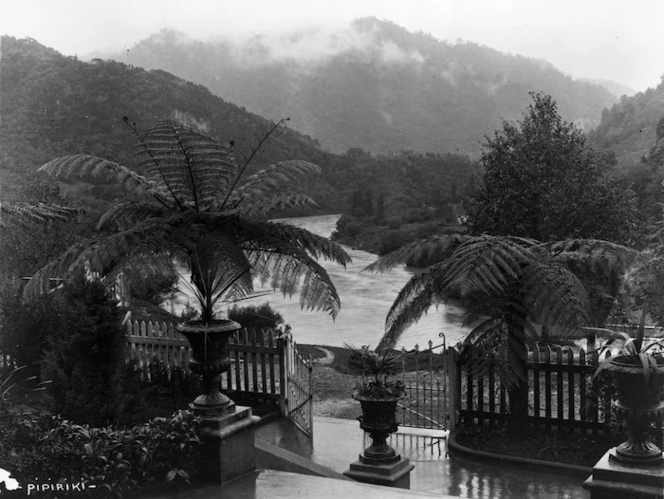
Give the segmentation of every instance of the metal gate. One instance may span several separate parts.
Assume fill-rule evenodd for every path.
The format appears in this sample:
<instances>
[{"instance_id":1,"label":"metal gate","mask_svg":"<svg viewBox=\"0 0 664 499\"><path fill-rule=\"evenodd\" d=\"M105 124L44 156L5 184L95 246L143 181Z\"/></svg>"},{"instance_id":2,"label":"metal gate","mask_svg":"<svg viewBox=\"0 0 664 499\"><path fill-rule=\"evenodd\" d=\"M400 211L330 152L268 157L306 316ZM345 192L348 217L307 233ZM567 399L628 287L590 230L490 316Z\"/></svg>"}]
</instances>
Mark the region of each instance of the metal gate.
<instances>
[{"instance_id":1,"label":"metal gate","mask_svg":"<svg viewBox=\"0 0 664 499\"><path fill-rule=\"evenodd\" d=\"M429 341L428 348L421 351L417 344L412 351L402 350L402 381L406 389L405 398L398 403L397 410L397 420L400 425L406 427L425 428L450 431L454 429L457 421L457 359L456 349L446 349L444 344L434 347L433 342ZM435 348L444 347L440 353L434 352Z\"/></svg>"},{"instance_id":2,"label":"metal gate","mask_svg":"<svg viewBox=\"0 0 664 499\"><path fill-rule=\"evenodd\" d=\"M281 353L281 387L282 385L280 404L282 414L288 417L308 436L313 437L313 391L312 360L303 358L298 351L289 331L279 338Z\"/></svg>"}]
</instances>

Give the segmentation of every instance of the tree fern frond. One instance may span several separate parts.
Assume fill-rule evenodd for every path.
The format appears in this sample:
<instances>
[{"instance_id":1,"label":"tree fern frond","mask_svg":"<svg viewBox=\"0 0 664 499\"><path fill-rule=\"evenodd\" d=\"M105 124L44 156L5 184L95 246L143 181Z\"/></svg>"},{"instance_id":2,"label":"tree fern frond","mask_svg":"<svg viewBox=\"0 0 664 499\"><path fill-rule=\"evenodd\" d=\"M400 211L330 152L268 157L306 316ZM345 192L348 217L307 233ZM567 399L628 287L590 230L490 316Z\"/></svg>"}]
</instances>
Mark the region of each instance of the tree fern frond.
<instances>
[{"instance_id":1,"label":"tree fern frond","mask_svg":"<svg viewBox=\"0 0 664 499\"><path fill-rule=\"evenodd\" d=\"M19 222L26 220L32 220L40 222L45 222L55 220L68 221L83 213L83 209L56 205L49 205L42 203L25 203L21 202L13 203L4 203L0 202L0 211L12 217L12 220Z\"/></svg>"},{"instance_id":2,"label":"tree fern frond","mask_svg":"<svg viewBox=\"0 0 664 499\"><path fill-rule=\"evenodd\" d=\"M239 247L235 238L230 233L216 232L205 236L196 246L191 256L191 272L193 286L196 292L196 296L201 306L202 318L206 323L212 320L216 303L221 299L231 297L239 300L253 291L253 285L250 270L250 263L244 253Z\"/></svg>"},{"instance_id":3,"label":"tree fern frond","mask_svg":"<svg viewBox=\"0 0 664 499\"><path fill-rule=\"evenodd\" d=\"M279 290L286 295L291 295L299 291L300 295L300 303L302 307L311 310L324 310L335 318L340 308L340 299L326 270L321 266L302 249L284 242L278 243L274 241L268 244L256 242L243 245L243 249L247 252L255 276L259 277L265 283L268 279L272 287Z\"/></svg>"},{"instance_id":4,"label":"tree fern frond","mask_svg":"<svg viewBox=\"0 0 664 499\"><path fill-rule=\"evenodd\" d=\"M530 312L535 321L547 326L555 326L557 336L564 337L575 333L588 321L588 297L586 289L580 281L562 264L534 262L525 269L522 284L526 307Z\"/></svg>"},{"instance_id":5,"label":"tree fern frond","mask_svg":"<svg viewBox=\"0 0 664 499\"><path fill-rule=\"evenodd\" d=\"M385 332L377 348L379 350L393 348L405 330L420 319L422 315L427 313L431 306L438 302L440 298L436 293L435 276L429 271L413 276L402 288L387 314L385 326Z\"/></svg>"},{"instance_id":6,"label":"tree fern frond","mask_svg":"<svg viewBox=\"0 0 664 499\"><path fill-rule=\"evenodd\" d=\"M252 240L265 242L265 248L269 248L270 244L281 245L285 243L298 247L305 251L315 259L324 258L344 266L351 262L350 256L337 244L324 237L312 233L305 229L291 225L277 222L257 222L245 218L231 217L218 217L219 226L233 230L241 245Z\"/></svg>"},{"instance_id":7,"label":"tree fern frond","mask_svg":"<svg viewBox=\"0 0 664 499\"><path fill-rule=\"evenodd\" d=\"M290 187L301 184L305 180L321 173L321 169L317 165L301 160L290 160L277 163L266 168L249 177L245 183L235 189L228 198L225 205L218 208L235 209L240 208L246 203L256 206L282 192L285 187Z\"/></svg>"},{"instance_id":8,"label":"tree fern frond","mask_svg":"<svg viewBox=\"0 0 664 499\"><path fill-rule=\"evenodd\" d=\"M147 219L157 217L162 217L168 214L162 206L150 203L138 202L127 202L119 204L113 206L102 215L97 225L97 229L101 229L109 227L116 227L122 229L126 228Z\"/></svg>"},{"instance_id":9,"label":"tree fern frond","mask_svg":"<svg viewBox=\"0 0 664 499\"><path fill-rule=\"evenodd\" d=\"M398 265L411 261L423 260L437 262L441 262L448 258L460 245L471 237L460 234L450 234L448 235L436 236L426 240L416 241L406 245L386 255L381 257L376 261L363 269L363 271L376 272L381 272L389 270Z\"/></svg>"},{"instance_id":10,"label":"tree fern frond","mask_svg":"<svg viewBox=\"0 0 664 499\"><path fill-rule=\"evenodd\" d=\"M520 238L481 236L468 240L460 245L446 261L442 264L444 269L444 287L461 295L471 292L481 292L487 294L502 292L511 282L518 278L524 265L533 259L533 255L529 249L531 243Z\"/></svg>"},{"instance_id":11,"label":"tree fern frond","mask_svg":"<svg viewBox=\"0 0 664 499\"><path fill-rule=\"evenodd\" d=\"M141 175L126 167L115 162L91 155L78 154L60 157L52 160L41 166L38 170L60 178L80 179L86 181L102 181L108 183L117 183L130 192L145 193L150 195L160 202L168 203L155 183L151 182Z\"/></svg>"},{"instance_id":12,"label":"tree fern frond","mask_svg":"<svg viewBox=\"0 0 664 499\"><path fill-rule=\"evenodd\" d=\"M172 121L164 121L152 127L144 134L140 136L136 151L140 167L146 168L152 179L165 186L179 206L190 206L198 211L209 210L215 202L226 195L239 172L230 147L194 129Z\"/></svg>"},{"instance_id":13,"label":"tree fern frond","mask_svg":"<svg viewBox=\"0 0 664 499\"><path fill-rule=\"evenodd\" d=\"M237 213L247 217L263 216L276 211L304 206L315 207L319 205L310 197L304 194L293 192L281 192L267 199L259 199L254 202L247 200L241 204L234 210L227 210L231 213Z\"/></svg>"},{"instance_id":14,"label":"tree fern frond","mask_svg":"<svg viewBox=\"0 0 664 499\"><path fill-rule=\"evenodd\" d=\"M105 276L132 255L149 254L163 254L173 247L173 227L164 221L157 221L151 220L133 226L125 230L105 236L96 237L73 245L59 257L37 271L24 288L24 298L29 301L42 294L49 293L53 279L69 280L80 273L84 273Z\"/></svg>"}]
</instances>

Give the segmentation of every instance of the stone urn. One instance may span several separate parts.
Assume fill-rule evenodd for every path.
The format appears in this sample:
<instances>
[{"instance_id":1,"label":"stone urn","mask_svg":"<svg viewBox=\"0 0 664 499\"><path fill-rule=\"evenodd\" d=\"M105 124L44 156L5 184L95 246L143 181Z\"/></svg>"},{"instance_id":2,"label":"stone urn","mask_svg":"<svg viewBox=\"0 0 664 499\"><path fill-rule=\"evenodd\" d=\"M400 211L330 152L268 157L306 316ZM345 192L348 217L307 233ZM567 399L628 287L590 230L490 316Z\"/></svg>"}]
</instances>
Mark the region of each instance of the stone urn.
<instances>
[{"instance_id":1,"label":"stone urn","mask_svg":"<svg viewBox=\"0 0 664 499\"><path fill-rule=\"evenodd\" d=\"M652 357L653 363L649 366L647 380L641 359L628 356L619 355L606 360L610 363L606 370L612 373L617 385L618 399L612 404L618 417L622 419L628 435L628 439L617 447L614 459L619 462L626 464L661 464L664 460L661 449L650 441L649 434L654 422L664 414L664 402L662 402L662 389L664 385L664 359L660 357Z\"/></svg>"},{"instance_id":2,"label":"stone urn","mask_svg":"<svg viewBox=\"0 0 664 499\"><path fill-rule=\"evenodd\" d=\"M241 328L240 324L231 320L223 319L204 323L200 321L191 321L178 326L178 331L188 339L192 349L192 357L189 364L190 370L199 376L203 391L189 406L200 416L221 416L234 411L235 406L234 402L220 391L222 373L228 370L230 359L228 353L228 344L230 337Z\"/></svg>"},{"instance_id":3,"label":"stone urn","mask_svg":"<svg viewBox=\"0 0 664 499\"><path fill-rule=\"evenodd\" d=\"M399 396L380 398L375 398L359 395L357 392L353 394L353 398L361 403L362 415L358 417L360 428L369 434L373 444L365 449L359 460L364 463L377 465L398 462L401 458L387 442L389 435L397 431L396 413L397 403L403 397Z\"/></svg>"}]
</instances>

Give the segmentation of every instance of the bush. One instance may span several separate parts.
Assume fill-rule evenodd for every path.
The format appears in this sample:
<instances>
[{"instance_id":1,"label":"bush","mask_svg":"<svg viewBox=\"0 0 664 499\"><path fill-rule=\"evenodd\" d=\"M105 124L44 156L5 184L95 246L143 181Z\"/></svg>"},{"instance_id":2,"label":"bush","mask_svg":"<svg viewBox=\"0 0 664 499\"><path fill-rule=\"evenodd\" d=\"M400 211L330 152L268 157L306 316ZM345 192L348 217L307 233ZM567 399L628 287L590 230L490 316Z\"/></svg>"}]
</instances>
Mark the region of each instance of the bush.
<instances>
[{"instance_id":1,"label":"bush","mask_svg":"<svg viewBox=\"0 0 664 499\"><path fill-rule=\"evenodd\" d=\"M261 305L239 307L235 305L228 311L228 318L237 322L246 329L253 329L257 331L273 329L285 322L281 314L270 306L269 302L266 302Z\"/></svg>"},{"instance_id":2,"label":"bush","mask_svg":"<svg viewBox=\"0 0 664 499\"><path fill-rule=\"evenodd\" d=\"M47 483L51 480L72 483L84 481L89 492L94 491L94 497L120 496L129 491L170 482L189 482L201 467L204 456L199 447L201 441L198 434L200 420L188 411L180 411L167 418L155 418L144 424L123 428L111 426L100 428L77 425L58 416L26 416L11 414L7 412L0 414L0 441L0 460L20 483ZM90 484L96 485L95 489L90 490Z\"/></svg>"},{"instance_id":3,"label":"bush","mask_svg":"<svg viewBox=\"0 0 664 499\"><path fill-rule=\"evenodd\" d=\"M42 366L43 378L51 381L50 390L54 398L55 410L64 417L77 423L101 426L113 423L129 423L137 421L141 416L141 396L137 373L124 363L125 336L121 324L122 313L101 284L81 279L64 287L60 304L60 329L50 337L50 348L45 354Z\"/></svg>"}]
</instances>

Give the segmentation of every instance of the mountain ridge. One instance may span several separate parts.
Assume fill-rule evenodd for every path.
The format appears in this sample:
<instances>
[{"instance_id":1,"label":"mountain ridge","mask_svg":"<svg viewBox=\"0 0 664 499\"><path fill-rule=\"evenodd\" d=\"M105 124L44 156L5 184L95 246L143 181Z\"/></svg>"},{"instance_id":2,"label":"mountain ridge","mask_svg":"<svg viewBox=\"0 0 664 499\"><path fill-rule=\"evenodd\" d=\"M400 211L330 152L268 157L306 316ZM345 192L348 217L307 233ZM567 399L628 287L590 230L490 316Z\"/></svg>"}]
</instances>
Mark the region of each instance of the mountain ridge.
<instances>
[{"instance_id":1,"label":"mountain ridge","mask_svg":"<svg viewBox=\"0 0 664 499\"><path fill-rule=\"evenodd\" d=\"M361 147L377 154L409 150L444 153L456 152L478 156L484 136L499 128L503 119L518 120L529 101L528 92L543 91L558 101L562 116L588 130L599 123L602 110L618 100L604 88L590 83L577 81L557 70L549 62L508 54L469 42L451 44L424 33L412 33L393 23L372 18L361 18L345 30L326 32L313 30L277 36L257 35L236 43L227 39L214 42L186 39L178 32L163 30L138 43L127 52L115 54L114 58L131 65L162 69L205 86L215 94L263 116L290 116L293 128L317 139L327 151L343 152L352 147Z\"/></svg>"}]
</instances>

